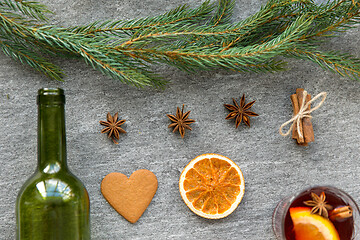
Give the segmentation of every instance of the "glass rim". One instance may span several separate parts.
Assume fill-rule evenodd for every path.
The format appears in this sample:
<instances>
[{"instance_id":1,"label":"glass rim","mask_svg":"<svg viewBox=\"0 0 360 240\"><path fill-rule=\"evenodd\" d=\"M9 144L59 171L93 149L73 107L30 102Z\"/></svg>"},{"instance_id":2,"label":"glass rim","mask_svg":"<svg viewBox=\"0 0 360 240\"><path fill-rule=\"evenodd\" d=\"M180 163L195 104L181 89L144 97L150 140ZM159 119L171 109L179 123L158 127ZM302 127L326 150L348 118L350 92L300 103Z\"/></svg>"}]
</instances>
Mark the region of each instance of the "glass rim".
<instances>
[{"instance_id":1,"label":"glass rim","mask_svg":"<svg viewBox=\"0 0 360 240\"><path fill-rule=\"evenodd\" d=\"M65 104L65 99L64 90L60 88L43 88L38 90L37 103L39 105L61 105Z\"/></svg>"},{"instance_id":2,"label":"glass rim","mask_svg":"<svg viewBox=\"0 0 360 240\"><path fill-rule=\"evenodd\" d=\"M38 90L38 95L64 95L64 90L60 88L43 88Z\"/></svg>"}]
</instances>

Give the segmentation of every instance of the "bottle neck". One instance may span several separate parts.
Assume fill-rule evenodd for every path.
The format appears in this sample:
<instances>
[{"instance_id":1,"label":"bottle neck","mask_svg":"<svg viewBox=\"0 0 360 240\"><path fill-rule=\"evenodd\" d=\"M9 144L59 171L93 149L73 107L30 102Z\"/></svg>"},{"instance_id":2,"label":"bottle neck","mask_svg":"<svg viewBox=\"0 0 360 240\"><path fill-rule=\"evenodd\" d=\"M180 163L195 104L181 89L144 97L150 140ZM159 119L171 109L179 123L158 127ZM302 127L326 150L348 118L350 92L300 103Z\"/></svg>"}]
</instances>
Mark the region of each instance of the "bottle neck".
<instances>
[{"instance_id":1,"label":"bottle neck","mask_svg":"<svg viewBox=\"0 0 360 240\"><path fill-rule=\"evenodd\" d=\"M38 106L39 111L38 114L38 167L39 171L49 174L53 174L63 170L67 170L66 155L65 121L64 104L62 103L42 103L40 102Z\"/></svg>"}]
</instances>

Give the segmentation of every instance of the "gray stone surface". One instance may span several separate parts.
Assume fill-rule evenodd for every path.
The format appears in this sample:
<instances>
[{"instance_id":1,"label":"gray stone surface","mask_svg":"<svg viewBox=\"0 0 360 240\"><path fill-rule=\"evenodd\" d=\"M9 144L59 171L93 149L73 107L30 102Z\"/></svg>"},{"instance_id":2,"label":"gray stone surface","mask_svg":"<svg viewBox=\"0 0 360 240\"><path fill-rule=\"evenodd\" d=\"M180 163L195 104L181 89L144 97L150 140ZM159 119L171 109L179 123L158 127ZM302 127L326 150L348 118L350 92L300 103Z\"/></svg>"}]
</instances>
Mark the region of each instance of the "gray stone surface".
<instances>
[{"instance_id":1,"label":"gray stone surface","mask_svg":"<svg viewBox=\"0 0 360 240\"><path fill-rule=\"evenodd\" d=\"M289 61L289 71L275 74L246 74L218 71L189 74L161 65L157 70L171 82L164 91L149 89L135 89L104 76L79 61L54 60L65 69L67 76L64 83L52 81L0 53L0 147L1 155L0 188L0 239L15 239L15 200L20 187L33 172L37 163L36 143L37 135L37 115L36 94L40 87L60 87L66 90L67 101L66 110L68 163L71 169L85 184L90 195L92 239L244 239L255 240L274 239L271 227L271 218L273 210L281 198L307 186L329 184L343 189L360 202L359 99L360 83L323 70L315 64L305 61ZM245 196L238 208L229 217L219 220L207 220L194 215L183 202L178 191L178 179L182 170L189 161L198 155L206 152L215 152L233 159L243 171L246 183ZM63 25L83 24L97 19L120 18L127 19L158 14L184 3L195 6L199 2L194 0L156 0L125 0L121 1L109 0L63 0L51 1L44 1L56 14L51 21ZM159 182L158 191L148 208L136 224L130 224L110 207L100 193L100 182L107 173L117 171L129 175L141 167L155 172ZM328 92L328 97L324 105L314 115L313 122L316 141L308 147L299 147L289 138L278 135L278 127L292 116L292 110L289 97L297 87L305 87L312 95L324 91ZM253 108L260 116L251 120L252 125L250 129L244 126L235 129L233 122L224 119L227 113L223 103L231 103L231 97L240 98L244 92L248 101L257 100ZM191 112L190 117L196 120L192 132L187 132L184 140L167 128L169 121L165 115L173 112L184 103ZM99 120L105 120L107 112L118 112L122 118L127 120L125 127L127 134L121 136L120 145L115 145L100 132ZM360 26L345 33L326 47L350 52L360 57ZM257 11L265 0L241 1L236 3L235 18L241 19Z\"/></svg>"}]
</instances>

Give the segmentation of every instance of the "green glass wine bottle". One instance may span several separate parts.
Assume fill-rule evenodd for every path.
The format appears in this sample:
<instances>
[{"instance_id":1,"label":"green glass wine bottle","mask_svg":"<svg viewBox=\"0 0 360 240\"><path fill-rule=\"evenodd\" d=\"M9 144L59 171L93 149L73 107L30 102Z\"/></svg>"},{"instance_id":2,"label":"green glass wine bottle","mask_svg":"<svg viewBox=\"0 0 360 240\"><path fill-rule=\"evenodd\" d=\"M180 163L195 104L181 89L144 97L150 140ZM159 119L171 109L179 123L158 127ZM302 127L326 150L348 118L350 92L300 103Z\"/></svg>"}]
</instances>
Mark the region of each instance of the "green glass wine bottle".
<instances>
[{"instance_id":1,"label":"green glass wine bottle","mask_svg":"<svg viewBox=\"0 0 360 240\"><path fill-rule=\"evenodd\" d=\"M86 240L90 239L89 205L89 199L87 191L81 181L74 176L68 169L66 159L65 118L64 108L65 100L64 91L61 89L40 89L38 96L38 165L36 171L26 182L22 187L17 198L16 207L17 231L17 240Z\"/></svg>"}]
</instances>

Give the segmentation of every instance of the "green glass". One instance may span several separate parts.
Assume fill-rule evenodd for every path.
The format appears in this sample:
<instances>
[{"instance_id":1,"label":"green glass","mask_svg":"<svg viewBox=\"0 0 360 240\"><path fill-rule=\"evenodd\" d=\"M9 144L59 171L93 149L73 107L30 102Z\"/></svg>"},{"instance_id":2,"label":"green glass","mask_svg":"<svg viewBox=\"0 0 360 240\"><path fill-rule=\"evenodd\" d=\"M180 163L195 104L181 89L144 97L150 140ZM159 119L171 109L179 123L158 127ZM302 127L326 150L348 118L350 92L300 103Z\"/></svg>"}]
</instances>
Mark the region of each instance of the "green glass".
<instances>
[{"instance_id":1,"label":"green glass","mask_svg":"<svg viewBox=\"0 0 360 240\"><path fill-rule=\"evenodd\" d=\"M16 207L17 229L17 240L84 240L90 239L89 204L89 199L87 191L81 181L72 174L67 167L66 156L65 117L64 108L65 100L64 91L61 89L40 89L38 96L38 165L36 171L26 182L22 187L17 198Z\"/></svg>"}]
</instances>

